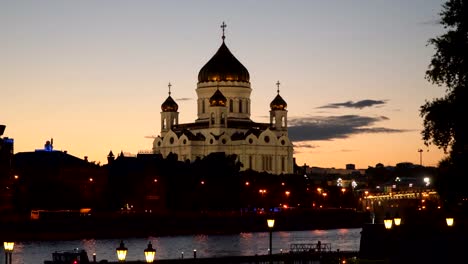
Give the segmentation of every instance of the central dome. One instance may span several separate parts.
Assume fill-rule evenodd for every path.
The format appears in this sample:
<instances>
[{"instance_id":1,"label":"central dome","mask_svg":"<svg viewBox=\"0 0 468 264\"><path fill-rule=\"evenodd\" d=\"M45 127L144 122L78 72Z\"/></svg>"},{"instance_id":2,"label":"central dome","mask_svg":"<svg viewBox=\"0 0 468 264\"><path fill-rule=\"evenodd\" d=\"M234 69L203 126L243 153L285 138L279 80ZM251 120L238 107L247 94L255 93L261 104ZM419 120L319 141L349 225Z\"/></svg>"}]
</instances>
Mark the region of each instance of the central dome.
<instances>
[{"instance_id":1,"label":"central dome","mask_svg":"<svg viewBox=\"0 0 468 264\"><path fill-rule=\"evenodd\" d=\"M227 47L224 42L222 44L214 56L203 66L198 75L198 81L199 83L215 81L226 81L249 82L250 77L249 73L245 67L237 60Z\"/></svg>"}]
</instances>

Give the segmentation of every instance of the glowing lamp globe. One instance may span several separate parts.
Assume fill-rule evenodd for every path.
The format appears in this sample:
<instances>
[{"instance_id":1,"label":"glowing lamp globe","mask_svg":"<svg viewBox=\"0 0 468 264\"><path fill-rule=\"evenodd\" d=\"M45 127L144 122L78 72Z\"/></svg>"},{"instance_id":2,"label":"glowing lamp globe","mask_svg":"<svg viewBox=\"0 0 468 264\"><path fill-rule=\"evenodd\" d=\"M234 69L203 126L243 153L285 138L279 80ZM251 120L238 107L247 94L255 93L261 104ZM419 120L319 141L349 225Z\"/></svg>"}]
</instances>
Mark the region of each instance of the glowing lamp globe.
<instances>
[{"instance_id":1,"label":"glowing lamp globe","mask_svg":"<svg viewBox=\"0 0 468 264\"><path fill-rule=\"evenodd\" d=\"M14 242L4 242L4 250L7 252L12 252L14 248Z\"/></svg>"},{"instance_id":2,"label":"glowing lamp globe","mask_svg":"<svg viewBox=\"0 0 468 264\"><path fill-rule=\"evenodd\" d=\"M385 218L384 223L386 229L391 229L392 227L393 219L386 219Z\"/></svg>"},{"instance_id":3,"label":"glowing lamp globe","mask_svg":"<svg viewBox=\"0 0 468 264\"><path fill-rule=\"evenodd\" d=\"M119 247L116 249L117 257L120 262L124 262L126 257L127 251L128 251L126 247L124 245L123 241L121 241Z\"/></svg>"},{"instance_id":4,"label":"glowing lamp globe","mask_svg":"<svg viewBox=\"0 0 468 264\"><path fill-rule=\"evenodd\" d=\"M452 227L454 223L454 218L450 217L448 217L447 216L446 221L447 226Z\"/></svg>"},{"instance_id":5,"label":"glowing lamp globe","mask_svg":"<svg viewBox=\"0 0 468 264\"><path fill-rule=\"evenodd\" d=\"M401 222L401 218L400 217L396 217L395 216L394 221L395 226L400 226Z\"/></svg>"},{"instance_id":6,"label":"glowing lamp globe","mask_svg":"<svg viewBox=\"0 0 468 264\"><path fill-rule=\"evenodd\" d=\"M145 258L147 263L153 263L155 256L156 252L155 248L154 250L150 241L148 244L148 247L144 250Z\"/></svg>"},{"instance_id":7,"label":"glowing lamp globe","mask_svg":"<svg viewBox=\"0 0 468 264\"><path fill-rule=\"evenodd\" d=\"M269 228L273 228L274 226L275 220L273 219L267 219L267 224Z\"/></svg>"}]
</instances>

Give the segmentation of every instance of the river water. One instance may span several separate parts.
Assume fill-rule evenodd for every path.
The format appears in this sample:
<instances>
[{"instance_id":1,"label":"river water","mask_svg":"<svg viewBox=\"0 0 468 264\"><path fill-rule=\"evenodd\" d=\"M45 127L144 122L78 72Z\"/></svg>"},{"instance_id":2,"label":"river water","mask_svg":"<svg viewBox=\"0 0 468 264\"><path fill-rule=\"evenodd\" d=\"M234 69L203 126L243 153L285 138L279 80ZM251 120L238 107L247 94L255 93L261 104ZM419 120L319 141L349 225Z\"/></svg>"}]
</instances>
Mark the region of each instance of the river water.
<instances>
[{"instance_id":1,"label":"river water","mask_svg":"<svg viewBox=\"0 0 468 264\"><path fill-rule=\"evenodd\" d=\"M222 256L259 255L268 253L269 241L269 232L254 232L252 233L243 233L232 235L204 235L174 236L139 238L130 238L123 240L128 249L127 260L145 260L143 251L147 246L149 240L156 250L156 259L168 259L187 258L193 258L193 252L196 248L197 258ZM44 241L16 242L12 260L12 264L41 264L46 260L51 260L53 251L70 250L77 248L85 249L91 261L92 254L96 253L97 261L104 259L111 261L117 261L115 250L119 245L120 241L103 239L87 239L85 240L59 241ZM361 228L352 229L311 230L307 231L281 231L273 232L272 246L273 253L288 252L290 243L318 243L330 243L333 251L339 250L344 251L359 251ZM0 254L0 263L4 263L4 255Z\"/></svg>"}]
</instances>

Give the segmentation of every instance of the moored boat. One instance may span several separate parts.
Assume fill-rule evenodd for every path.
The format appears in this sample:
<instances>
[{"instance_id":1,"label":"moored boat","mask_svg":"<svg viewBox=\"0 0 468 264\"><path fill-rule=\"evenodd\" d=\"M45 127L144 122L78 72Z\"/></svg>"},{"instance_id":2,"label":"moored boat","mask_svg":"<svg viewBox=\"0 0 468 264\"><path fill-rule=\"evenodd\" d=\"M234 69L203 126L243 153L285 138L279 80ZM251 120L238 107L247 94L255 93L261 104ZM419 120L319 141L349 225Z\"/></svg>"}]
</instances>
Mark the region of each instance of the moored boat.
<instances>
[{"instance_id":1,"label":"moored boat","mask_svg":"<svg viewBox=\"0 0 468 264\"><path fill-rule=\"evenodd\" d=\"M57 251L52 253L52 260L48 260L44 261L44 264L86 264L90 263L88 257L87 252L83 249L78 249L77 247L77 249L65 251Z\"/></svg>"}]
</instances>

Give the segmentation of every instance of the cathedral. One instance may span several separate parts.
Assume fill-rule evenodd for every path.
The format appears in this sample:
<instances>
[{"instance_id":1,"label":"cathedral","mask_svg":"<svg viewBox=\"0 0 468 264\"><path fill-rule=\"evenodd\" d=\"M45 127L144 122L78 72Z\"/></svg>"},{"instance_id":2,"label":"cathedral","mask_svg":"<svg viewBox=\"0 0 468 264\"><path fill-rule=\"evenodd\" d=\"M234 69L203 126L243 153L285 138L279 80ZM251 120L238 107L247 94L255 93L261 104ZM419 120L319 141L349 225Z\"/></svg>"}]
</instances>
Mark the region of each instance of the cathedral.
<instances>
[{"instance_id":1,"label":"cathedral","mask_svg":"<svg viewBox=\"0 0 468 264\"><path fill-rule=\"evenodd\" d=\"M223 31L221 45L216 53L199 71L196 91L197 95L197 119L192 123L179 124L178 120L179 116L178 105L172 97L169 83L169 95L161 106L161 134L153 140L153 153L167 157L170 153L177 154L179 161L193 161L198 158L202 158L211 153L220 152L230 155L235 154L243 165L242 170L251 170L276 174L288 174L293 173L293 146L288 136L287 117L287 104L279 93L279 82L277 82L277 94L270 104L270 123L257 123L250 119L251 113L251 103L250 96L252 91L249 72L236 58L226 46L224 30L226 26L223 22L221 27Z\"/></svg>"}]
</instances>

